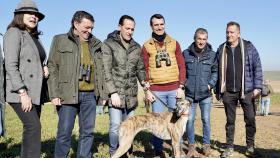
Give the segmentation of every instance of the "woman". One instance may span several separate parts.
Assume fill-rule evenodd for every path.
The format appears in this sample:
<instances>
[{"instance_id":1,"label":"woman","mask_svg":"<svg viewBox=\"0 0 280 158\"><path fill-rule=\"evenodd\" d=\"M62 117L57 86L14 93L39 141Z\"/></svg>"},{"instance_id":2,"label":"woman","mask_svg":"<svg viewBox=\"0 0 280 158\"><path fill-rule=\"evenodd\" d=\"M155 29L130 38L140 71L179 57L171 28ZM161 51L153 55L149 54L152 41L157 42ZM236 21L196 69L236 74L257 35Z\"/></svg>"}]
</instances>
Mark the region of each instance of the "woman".
<instances>
[{"instance_id":1,"label":"woman","mask_svg":"<svg viewBox=\"0 0 280 158\"><path fill-rule=\"evenodd\" d=\"M40 158L41 142L41 125L39 120L42 101L44 99L42 90L44 90L43 82L43 78L47 78L48 74L47 67L42 66L47 57L38 36L42 33L38 29L38 22L44 18L44 15L38 11L36 4L30 0L24 0L19 3L17 8L14 13L14 17L12 21L9 25L6 33L4 37L5 68L6 72L6 100L12 107L22 122L23 124L23 134L21 150L21 158Z\"/></svg>"}]
</instances>

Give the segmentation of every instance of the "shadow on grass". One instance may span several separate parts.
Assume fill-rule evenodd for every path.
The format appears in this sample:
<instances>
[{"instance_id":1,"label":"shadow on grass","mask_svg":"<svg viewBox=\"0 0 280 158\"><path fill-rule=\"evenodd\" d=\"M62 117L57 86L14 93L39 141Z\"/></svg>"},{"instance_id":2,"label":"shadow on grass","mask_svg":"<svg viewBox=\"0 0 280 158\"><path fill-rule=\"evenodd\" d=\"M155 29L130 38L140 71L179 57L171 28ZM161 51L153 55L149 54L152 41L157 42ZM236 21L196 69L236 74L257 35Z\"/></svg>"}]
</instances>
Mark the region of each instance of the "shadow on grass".
<instances>
[{"instance_id":1,"label":"shadow on grass","mask_svg":"<svg viewBox=\"0 0 280 158\"><path fill-rule=\"evenodd\" d=\"M148 132L142 131L136 137L134 141L134 144L141 144L141 147L138 148L144 148L143 151L141 150L134 151L133 155L138 157L140 158L153 157L154 151L152 147L151 141L152 139L152 134ZM255 152L256 150L256 154L254 158L279 158L280 153L280 149L267 149L256 147ZM226 147L226 144L216 140L211 139L211 145L212 149L218 151L215 153L222 153ZM167 157L171 157L173 153L171 145L171 140L167 140L169 141L164 141L163 151ZM246 148L246 146L236 145L234 145L234 151L240 154L245 154ZM188 143L186 135L186 134L182 137L184 141L182 145L183 150L187 155L188 149L187 150ZM201 142L203 141L203 137L199 135L195 135L195 137L197 142ZM198 149L197 147L197 149L201 154L202 152L202 148ZM202 146L202 145L203 144L199 145Z\"/></svg>"},{"instance_id":2,"label":"shadow on grass","mask_svg":"<svg viewBox=\"0 0 280 158\"><path fill-rule=\"evenodd\" d=\"M0 158L11 158L18 157L20 156L21 148L21 143L11 144L14 140L13 138L0 138L4 140L0 142ZM41 142L41 157L48 158L52 158L54 157L55 143L55 138L53 138ZM105 143L106 144L108 145L108 134L106 134L94 133L94 143L92 148L92 152L95 153L99 152L98 151L98 146ZM69 155L70 158L75 158L78 145L78 136L76 135L72 135L71 140L71 147L73 152L70 152Z\"/></svg>"},{"instance_id":3,"label":"shadow on grass","mask_svg":"<svg viewBox=\"0 0 280 158\"><path fill-rule=\"evenodd\" d=\"M255 158L279 158L280 154L280 149L266 149L257 147L255 148L256 154L254 157ZM216 140L211 139L211 147L214 151L215 150L221 154L224 150L226 148L226 144ZM245 154L246 148L246 146L236 145L234 145L234 151L241 154ZM197 142L201 142L203 141L203 137L199 135L195 135L196 140ZM201 149L197 150L201 153L202 153Z\"/></svg>"},{"instance_id":4,"label":"shadow on grass","mask_svg":"<svg viewBox=\"0 0 280 158\"><path fill-rule=\"evenodd\" d=\"M134 141L134 145L137 150L133 154L133 155L137 155L139 157L151 157L146 155L151 155L153 152L152 147L150 143L151 138L151 134L147 132L140 132L136 137ZM14 138L0 138L3 139L0 144L0 158L11 158L18 157L20 156L21 148L21 143L11 144L14 142ZM48 158L53 158L54 156L55 144L55 138L53 138L41 142L41 157ZM109 138L108 133L103 134L101 133L95 132L94 135L94 142L92 148L92 153L99 153L98 148L98 147L103 146L109 146ZM77 153L78 141L78 136L76 135L72 135L71 140L71 148L72 148L69 154L69 158L75 158ZM144 151L142 152L137 149L144 147ZM108 152L110 151L106 151L104 152ZM105 151L100 151L103 152Z\"/></svg>"},{"instance_id":5,"label":"shadow on grass","mask_svg":"<svg viewBox=\"0 0 280 158\"><path fill-rule=\"evenodd\" d=\"M222 104L212 104L212 107L215 108L224 108L224 105Z\"/></svg>"},{"instance_id":6,"label":"shadow on grass","mask_svg":"<svg viewBox=\"0 0 280 158\"><path fill-rule=\"evenodd\" d=\"M280 112L270 112L269 115L280 116Z\"/></svg>"},{"instance_id":7,"label":"shadow on grass","mask_svg":"<svg viewBox=\"0 0 280 158\"><path fill-rule=\"evenodd\" d=\"M8 145L14 141L14 138L0 138L4 140L0 143L0 156L1 158L4 157L2 158L9 157L15 157L19 155L21 146L20 144L15 144L11 146Z\"/></svg>"},{"instance_id":8,"label":"shadow on grass","mask_svg":"<svg viewBox=\"0 0 280 158\"><path fill-rule=\"evenodd\" d=\"M13 141L15 139L11 138L5 138L5 140L4 141L0 143L0 150L1 148L0 157L3 158L9 158L20 157L21 147L21 143L17 143L12 145L10 145ZM50 158L54 157L53 155L54 153L55 139L48 139L50 140L42 141L41 144L41 157ZM76 142L75 137L76 136L72 136L72 144Z\"/></svg>"},{"instance_id":9,"label":"shadow on grass","mask_svg":"<svg viewBox=\"0 0 280 158\"><path fill-rule=\"evenodd\" d=\"M152 136L152 134L148 132L144 131L140 131L142 132L138 133L134 139L133 143L134 145L134 149L135 147L139 148L143 148L142 150L138 150L133 152L133 155L139 157L152 157L147 155L153 155L154 152L152 146L151 142Z\"/></svg>"},{"instance_id":10,"label":"shadow on grass","mask_svg":"<svg viewBox=\"0 0 280 158\"><path fill-rule=\"evenodd\" d=\"M133 155L140 158L151 157L155 154L151 142L152 138L152 134L143 130L142 132L138 133L134 140L134 150ZM20 152L21 144L17 144L9 145L15 140L12 138L0 138L4 140L0 144L0 150L1 148L0 157L2 158L9 157L19 157ZM42 142L41 157L50 158L54 157L55 139L50 139ZM255 158L279 158L280 153L280 149L268 149L260 148L256 147L256 154ZM108 134L94 133L94 144L92 150L93 153L99 153L98 148L101 145L108 146L109 142ZM218 151L216 152L222 153L226 146L227 145L216 140L211 140L212 149ZM77 146L78 140L76 135L72 135L72 151L69 155L70 158L75 158L76 156ZM171 156L172 154L171 141L165 141L163 148L165 155ZM242 154L245 154L246 146L235 145L234 148L235 152ZM187 143L186 136L184 136L183 150L187 153ZM202 136L196 134L196 142L202 142ZM202 152L201 149L198 149L199 152Z\"/></svg>"}]
</instances>

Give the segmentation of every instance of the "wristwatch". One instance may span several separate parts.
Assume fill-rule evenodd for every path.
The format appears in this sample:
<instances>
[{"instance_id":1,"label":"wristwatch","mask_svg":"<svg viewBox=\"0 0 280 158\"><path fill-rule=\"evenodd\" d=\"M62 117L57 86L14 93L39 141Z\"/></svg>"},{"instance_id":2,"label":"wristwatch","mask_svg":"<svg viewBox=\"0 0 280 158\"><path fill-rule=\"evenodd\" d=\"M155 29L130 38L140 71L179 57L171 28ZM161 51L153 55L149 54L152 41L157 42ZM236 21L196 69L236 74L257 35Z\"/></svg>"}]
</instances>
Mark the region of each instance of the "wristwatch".
<instances>
[{"instance_id":1,"label":"wristwatch","mask_svg":"<svg viewBox=\"0 0 280 158\"><path fill-rule=\"evenodd\" d=\"M22 94L26 92L26 90L24 89L19 89L18 92L18 94Z\"/></svg>"}]
</instances>

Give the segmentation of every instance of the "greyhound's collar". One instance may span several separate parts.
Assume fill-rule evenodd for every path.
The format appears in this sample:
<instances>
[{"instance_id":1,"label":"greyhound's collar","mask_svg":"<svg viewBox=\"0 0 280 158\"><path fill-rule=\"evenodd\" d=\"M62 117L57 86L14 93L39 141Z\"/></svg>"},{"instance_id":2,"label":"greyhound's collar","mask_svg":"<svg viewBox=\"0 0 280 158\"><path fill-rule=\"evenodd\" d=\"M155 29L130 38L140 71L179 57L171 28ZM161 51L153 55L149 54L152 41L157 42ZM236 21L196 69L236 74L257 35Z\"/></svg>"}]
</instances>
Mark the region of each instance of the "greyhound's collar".
<instances>
[{"instance_id":1,"label":"greyhound's collar","mask_svg":"<svg viewBox=\"0 0 280 158\"><path fill-rule=\"evenodd\" d=\"M188 114L182 114L179 116L188 116Z\"/></svg>"}]
</instances>

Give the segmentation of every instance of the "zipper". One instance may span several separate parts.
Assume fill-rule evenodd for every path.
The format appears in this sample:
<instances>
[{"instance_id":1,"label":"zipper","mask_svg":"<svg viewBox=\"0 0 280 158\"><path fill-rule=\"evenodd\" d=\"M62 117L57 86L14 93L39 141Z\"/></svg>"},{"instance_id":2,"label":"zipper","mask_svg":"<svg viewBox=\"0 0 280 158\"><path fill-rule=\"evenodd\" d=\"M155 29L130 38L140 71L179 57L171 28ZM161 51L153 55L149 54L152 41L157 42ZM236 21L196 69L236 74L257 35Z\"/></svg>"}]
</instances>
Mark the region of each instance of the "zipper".
<instances>
[{"instance_id":1,"label":"zipper","mask_svg":"<svg viewBox=\"0 0 280 158\"><path fill-rule=\"evenodd\" d=\"M78 104L79 100L79 81L78 77L81 60L80 62L81 58L80 53L81 48L80 47L80 40L79 43L76 43L78 50L75 54L77 60L76 61L76 66L77 64L76 69L75 81L74 82L78 81L76 87L75 85L76 100Z\"/></svg>"},{"instance_id":2,"label":"zipper","mask_svg":"<svg viewBox=\"0 0 280 158\"><path fill-rule=\"evenodd\" d=\"M194 88L195 86L194 93L194 97L196 100L196 93L198 92L198 88L197 84L198 80L197 82L198 78L197 79L198 75L196 75L195 76L195 84ZM201 63L199 63L200 59L201 58L197 56L197 63L193 63L196 65L195 74L197 74L197 73L199 66L197 66Z\"/></svg>"},{"instance_id":3,"label":"zipper","mask_svg":"<svg viewBox=\"0 0 280 158\"><path fill-rule=\"evenodd\" d=\"M233 58L233 76L234 74L233 79L233 90L235 93L236 89L236 84L235 77L236 79L235 66L235 56L234 52L232 52Z\"/></svg>"}]
</instances>

